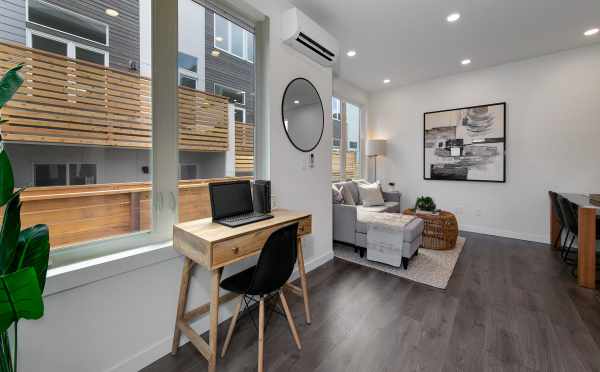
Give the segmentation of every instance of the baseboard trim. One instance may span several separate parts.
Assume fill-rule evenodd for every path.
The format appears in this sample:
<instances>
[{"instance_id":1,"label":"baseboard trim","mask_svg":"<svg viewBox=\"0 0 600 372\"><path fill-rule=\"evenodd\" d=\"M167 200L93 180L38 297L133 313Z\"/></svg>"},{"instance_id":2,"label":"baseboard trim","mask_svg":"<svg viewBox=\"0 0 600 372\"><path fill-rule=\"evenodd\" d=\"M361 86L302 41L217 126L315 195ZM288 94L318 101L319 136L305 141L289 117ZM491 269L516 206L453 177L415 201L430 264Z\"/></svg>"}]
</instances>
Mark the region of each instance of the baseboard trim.
<instances>
[{"instance_id":1,"label":"baseboard trim","mask_svg":"<svg viewBox=\"0 0 600 372\"><path fill-rule=\"evenodd\" d=\"M540 243L549 244L549 238L544 236L535 234L527 234L511 231L482 226L472 225L460 225L460 230L470 232L496 236L516 239L520 240L536 242Z\"/></svg>"},{"instance_id":2,"label":"baseboard trim","mask_svg":"<svg viewBox=\"0 0 600 372\"><path fill-rule=\"evenodd\" d=\"M150 345L149 347L134 354L130 357L118 363L104 372L136 372L147 366L170 352L172 339L172 334L169 334L160 340ZM330 252L317 257L312 258L310 261L305 262L305 268L307 272L312 271L324 264L334 259L334 255L332 249ZM197 328L196 329L200 334L205 333L208 329L207 327ZM296 269L292 275L294 280L300 276ZM182 335L182 345L189 341ZM228 320L226 318L222 321Z\"/></svg>"}]
</instances>

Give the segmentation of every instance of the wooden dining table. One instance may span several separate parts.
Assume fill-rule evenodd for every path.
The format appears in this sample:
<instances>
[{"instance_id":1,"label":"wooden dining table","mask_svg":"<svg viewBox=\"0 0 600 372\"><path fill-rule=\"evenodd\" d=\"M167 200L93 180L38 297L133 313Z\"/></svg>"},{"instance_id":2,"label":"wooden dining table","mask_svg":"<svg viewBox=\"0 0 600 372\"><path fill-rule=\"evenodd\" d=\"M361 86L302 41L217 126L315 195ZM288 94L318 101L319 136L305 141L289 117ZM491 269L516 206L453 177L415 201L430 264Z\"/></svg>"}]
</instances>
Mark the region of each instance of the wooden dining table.
<instances>
[{"instance_id":1,"label":"wooden dining table","mask_svg":"<svg viewBox=\"0 0 600 372\"><path fill-rule=\"evenodd\" d=\"M592 203L589 196L585 194L569 193L559 193L559 194L578 206L578 254L577 277L578 286L595 289L596 285L596 220L598 215L600 215L600 206ZM554 242L558 239L560 232L560 222L551 203L550 208L550 241ZM561 247L553 247L558 250Z\"/></svg>"}]
</instances>

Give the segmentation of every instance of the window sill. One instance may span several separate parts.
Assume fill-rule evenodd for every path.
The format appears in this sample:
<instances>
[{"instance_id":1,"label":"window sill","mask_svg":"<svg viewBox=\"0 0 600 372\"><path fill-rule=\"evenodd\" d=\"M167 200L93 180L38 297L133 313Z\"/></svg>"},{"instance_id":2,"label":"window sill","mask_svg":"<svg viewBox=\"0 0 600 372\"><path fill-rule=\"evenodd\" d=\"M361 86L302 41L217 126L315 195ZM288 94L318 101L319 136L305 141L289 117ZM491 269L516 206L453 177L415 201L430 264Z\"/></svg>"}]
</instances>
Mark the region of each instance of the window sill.
<instances>
[{"instance_id":1,"label":"window sill","mask_svg":"<svg viewBox=\"0 0 600 372\"><path fill-rule=\"evenodd\" d=\"M50 296L121 274L176 258L180 256L172 247L172 241L168 241L163 243L150 245L129 250L68 265L48 270L47 279L44 296Z\"/></svg>"}]
</instances>

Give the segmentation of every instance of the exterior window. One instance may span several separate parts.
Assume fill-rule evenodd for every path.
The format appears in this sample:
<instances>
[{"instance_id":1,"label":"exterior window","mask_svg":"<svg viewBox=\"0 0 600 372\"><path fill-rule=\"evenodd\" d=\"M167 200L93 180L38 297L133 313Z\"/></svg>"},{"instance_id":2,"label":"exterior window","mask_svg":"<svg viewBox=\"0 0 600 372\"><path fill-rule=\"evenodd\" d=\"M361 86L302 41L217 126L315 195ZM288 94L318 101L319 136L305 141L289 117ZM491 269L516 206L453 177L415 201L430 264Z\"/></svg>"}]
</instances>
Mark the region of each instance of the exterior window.
<instances>
[{"instance_id":1,"label":"exterior window","mask_svg":"<svg viewBox=\"0 0 600 372\"><path fill-rule=\"evenodd\" d=\"M198 177L197 173L197 168L198 168L196 164L181 164L180 167L180 179L183 180L190 180L197 179Z\"/></svg>"},{"instance_id":2,"label":"exterior window","mask_svg":"<svg viewBox=\"0 0 600 372\"><path fill-rule=\"evenodd\" d=\"M230 54L247 61L253 63L255 54L254 49L254 35L248 31L236 24L215 13L214 20L214 47L224 51Z\"/></svg>"},{"instance_id":3,"label":"exterior window","mask_svg":"<svg viewBox=\"0 0 600 372\"><path fill-rule=\"evenodd\" d=\"M180 52L178 54L178 64L179 68L185 70L189 72L196 73L198 72L198 60L196 57Z\"/></svg>"},{"instance_id":4,"label":"exterior window","mask_svg":"<svg viewBox=\"0 0 600 372\"><path fill-rule=\"evenodd\" d=\"M245 92L243 91L231 88L215 83L214 91L216 95L228 97L230 102L239 105L245 105Z\"/></svg>"},{"instance_id":5,"label":"exterior window","mask_svg":"<svg viewBox=\"0 0 600 372\"><path fill-rule=\"evenodd\" d=\"M194 89L198 89L198 58L192 56L185 53L179 52L178 55L179 84L180 86L189 88Z\"/></svg>"},{"instance_id":6,"label":"exterior window","mask_svg":"<svg viewBox=\"0 0 600 372\"><path fill-rule=\"evenodd\" d=\"M86 17L40 0L28 0L28 21L42 26L104 45L108 45L108 26L91 18Z\"/></svg>"},{"instance_id":7,"label":"exterior window","mask_svg":"<svg viewBox=\"0 0 600 372\"><path fill-rule=\"evenodd\" d=\"M41 50L52 53L101 65L108 66L109 62L109 56L107 51L87 46L62 38L36 31L27 29L27 46L31 48Z\"/></svg>"},{"instance_id":8,"label":"exterior window","mask_svg":"<svg viewBox=\"0 0 600 372\"><path fill-rule=\"evenodd\" d=\"M182 74L180 74L179 83L180 86L189 88L193 89L197 89L197 79L186 76Z\"/></svg>"},{"instance_id":9,"label":"exterior window","mask_svg":"<svg viewBox=\"0 0 600 372\"><path fill-rule=\"evenodd\" d=\"M235 110L235 121L245 123L246 121L245 109L236 107Z\"/></svg>"},{"instance_id":10,"label":"exterior window","mask_svg":"<svg viewBox=\"0 0 600 372\"><path fill-rule=\"evenodd\" d=\"M65 56L67 56L67 43L55 40L39 35L32 35L31 47L37 49Z\"/></svg>"},{"instance_id":11,"label":"exterior window","mask_svg":"<svg viewBox=\"0 0 600 372\"><path fill-rule=\"evenodd\" d=\"M62 186L67 184L67 168L66 164L34 164L34 186Z\"/></svg>"},{"instance_id":12,"label":"exterior window","mask_svg":"<svg viewBox=\"0 0 600 372\"><path fill-rule=\"evenodd\" d=\"M332 146L332 180L337 181L345 179L355 179L361 176L360 157L360 107L333 97L332 102L333 141Z\"/></svg>"},{"instance_id":13,"label":"exterior window","mask_svg":"<svg viewBox=\"0 0 600 372\"><path fill-rule=\"evenodd\" d=\"M83 60L94 63L104 65L105 63L105 54L86 49L80 47L76 47L76 51L75 58L78 59Z\"/></svg>"},{"instance_id":14,"label":"exterior window","mask_svg":"<svg viewBox=\"0 0 600 372\"><path fill-rule=\"evenodd\" d=\"M69 185L80 185L97 184L97 175L96 164L69 164Z\"/></svg>"}]
</instances>

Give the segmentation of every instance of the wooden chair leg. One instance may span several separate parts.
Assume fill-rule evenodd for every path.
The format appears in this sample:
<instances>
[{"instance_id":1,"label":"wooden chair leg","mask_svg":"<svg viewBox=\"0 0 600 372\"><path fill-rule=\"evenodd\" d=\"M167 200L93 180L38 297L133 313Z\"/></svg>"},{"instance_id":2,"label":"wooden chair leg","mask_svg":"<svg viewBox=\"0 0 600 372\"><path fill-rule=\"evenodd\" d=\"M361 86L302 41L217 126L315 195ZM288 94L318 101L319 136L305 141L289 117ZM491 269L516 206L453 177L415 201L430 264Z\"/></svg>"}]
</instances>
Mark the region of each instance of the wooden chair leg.
<instances>
[{"instance_id":1,"label":"wooden chair leg","mask_svg":"<svg viewBox=\"0 0 600 372\"><path fill-rule=\"evenodd\" d=\"M265 310L264 297L261 296L259 306L259 325L258 360L258 372L264 372L264 332L265 314Z\"/></svg>"},{"instance_id":2,"label":"wooden chair leg","mask_svg":"<svg viewBox=\"0 0 600 372\"><path fill-rule=\"evenodd\" d=\"M295 324L294 320L288 306L286 299L284 295L283 290L282 289L279 293L280 300L282 304L285 313L289 324L289 327L293 337L298 349L300 350L302 349L300 341Z\"/></svg>"},{"instance_id":3,"label":"wooden chair leg","mask_svg":"<svg viewBox=\"0 0 600 372\"><path fill-rule=\"evenodd\" d=\"M234 311L226 338L223 347L221 355L222 359L224 357L226 353L230 343L239 315L244 297L245 296L241 295Z\"/></svg>"}]
</instances>

